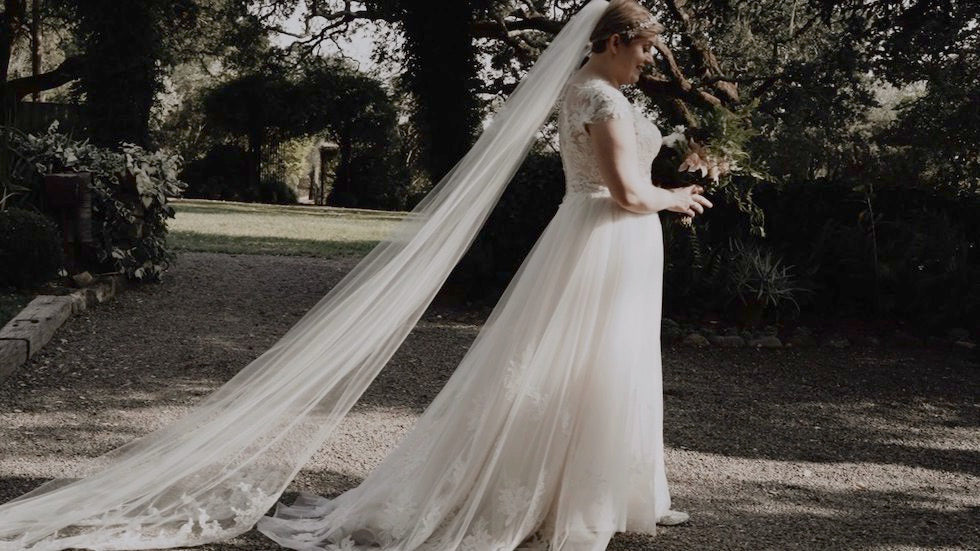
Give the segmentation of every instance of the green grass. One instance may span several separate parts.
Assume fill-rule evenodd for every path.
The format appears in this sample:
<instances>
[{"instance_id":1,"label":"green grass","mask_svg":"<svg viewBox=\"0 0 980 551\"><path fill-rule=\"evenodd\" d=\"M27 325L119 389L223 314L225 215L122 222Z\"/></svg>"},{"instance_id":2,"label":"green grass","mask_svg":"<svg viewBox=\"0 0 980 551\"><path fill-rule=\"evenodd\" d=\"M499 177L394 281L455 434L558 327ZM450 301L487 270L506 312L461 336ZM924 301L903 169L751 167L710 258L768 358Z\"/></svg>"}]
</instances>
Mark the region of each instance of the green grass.
<instances>
[{"instance_id":1,"label":"green grass","mask_svg":"<svg viewBox=\"0 0 980 551\"><path fill-rule=\"evenodd\" d=\"M346 255L363 256L388 235L392 228L408 213L327 207L273 205L189 199L181 199L170 202L176 212L175 218L168 221L168 243L172 249L243 254L266 254L327 257Z\"/></svg>"}]
</instances>

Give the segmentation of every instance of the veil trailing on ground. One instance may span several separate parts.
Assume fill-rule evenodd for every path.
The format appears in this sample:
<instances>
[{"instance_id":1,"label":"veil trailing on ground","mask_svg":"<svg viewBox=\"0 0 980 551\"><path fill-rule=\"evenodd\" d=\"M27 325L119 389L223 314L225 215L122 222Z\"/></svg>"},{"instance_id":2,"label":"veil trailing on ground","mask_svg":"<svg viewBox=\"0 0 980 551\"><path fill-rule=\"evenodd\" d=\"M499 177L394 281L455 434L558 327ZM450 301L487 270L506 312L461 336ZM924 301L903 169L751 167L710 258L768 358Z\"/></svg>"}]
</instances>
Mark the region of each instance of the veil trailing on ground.
<instances>
[{"instance_id":1,"label":"veil trailing on ground","mask_svg":"<svg viewBox=\"0 0 980 551\"><path fill-rule=\"evenodd\" d=\"M520 164L569 77L587 52L589 36L608 1L591 0L566 24L468 152L403 221L302 318L270 348L180 420L101 456L86 478L52 481L0 507L0 550L115 549L146 549L197 545L236 536L250 529L272 505L304 464L326 440L405 339L474 238Z\"/></svg>"}]
</instances>

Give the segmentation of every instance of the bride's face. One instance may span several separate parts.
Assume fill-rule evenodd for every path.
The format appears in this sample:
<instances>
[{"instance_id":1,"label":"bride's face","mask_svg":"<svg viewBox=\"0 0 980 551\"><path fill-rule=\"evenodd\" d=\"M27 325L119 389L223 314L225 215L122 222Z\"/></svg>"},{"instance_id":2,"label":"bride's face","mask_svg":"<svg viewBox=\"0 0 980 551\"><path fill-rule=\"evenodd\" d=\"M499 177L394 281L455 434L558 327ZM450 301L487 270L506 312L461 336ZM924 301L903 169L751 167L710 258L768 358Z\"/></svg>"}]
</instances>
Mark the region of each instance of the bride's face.
<instances>
[{"instance_id":1,"label":"bride's face","mask_svg":"<svg viewBox=\"0 0 980 551\"><path fill-rule=\"evenodd\" d=\"M633 40L626 48L626 56L629 61L623 61L628 66L630 77L628 82L635 83L639 81L642 71L644 67L653 63L654 39L645 37Z\"/></svg>"},{"instance_id":2,"label":"bride's face","mask_svg":"<svg viewBox=\"0 0 980 551\"><path fill-rule=\"evenodd\" d=\"M650 37L639 37L627 44L621 41L618 36L613 36L610 49L613 54L610 59L616 66L616 72L620 77L620 82L627 84L634 84L638 82L644 67L653 63L654 51L654 39Z\"/></svg>"}]
</instances>

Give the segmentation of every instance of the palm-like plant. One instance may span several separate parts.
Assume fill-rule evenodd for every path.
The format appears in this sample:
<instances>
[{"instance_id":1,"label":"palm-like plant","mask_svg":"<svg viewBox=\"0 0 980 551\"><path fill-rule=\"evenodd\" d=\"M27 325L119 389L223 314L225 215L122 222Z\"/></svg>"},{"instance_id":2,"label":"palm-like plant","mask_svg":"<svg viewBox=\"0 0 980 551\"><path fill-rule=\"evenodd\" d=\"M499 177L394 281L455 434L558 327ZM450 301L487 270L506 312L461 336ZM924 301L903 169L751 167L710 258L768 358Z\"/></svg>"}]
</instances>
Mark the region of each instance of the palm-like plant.
<instances>
[{"instance_id":1,"label":"palm-like plant","mask_svg":"<svg viewBox=\"0 0 980 551\"><path fill-rule=\"evenodd\" d=\"M743 309L743 320L748 325L756 325L766 312L777 312L789 304L799 313L799 304L796 298L800 293L809 292L806 288L798 285L792 272L793 266L785 264L770 251L752 243L747 243L732 238L729 242L730 259L728 287L733 299L737 299Z\"/></svg>"}]
</instances>

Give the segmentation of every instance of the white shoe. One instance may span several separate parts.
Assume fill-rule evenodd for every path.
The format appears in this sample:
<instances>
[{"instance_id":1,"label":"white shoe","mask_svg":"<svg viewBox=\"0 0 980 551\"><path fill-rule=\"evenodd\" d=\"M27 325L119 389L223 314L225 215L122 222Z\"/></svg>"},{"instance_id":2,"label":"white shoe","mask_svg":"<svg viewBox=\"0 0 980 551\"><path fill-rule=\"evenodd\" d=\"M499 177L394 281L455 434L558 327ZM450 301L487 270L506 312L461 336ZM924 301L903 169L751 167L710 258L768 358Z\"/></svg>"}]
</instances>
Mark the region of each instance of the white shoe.
<instances>
[{"instance_id":1,"label":"white shoe","mask_svg":"<svg viewBox=\"0 0 980 551\"><path fill-rule=\"evenodd\" d=\"M688 521L690 517L688 513L680 511L669 510L657 520L657 525L668 526L678 525Z\"/></svg>"}]
</instances>

